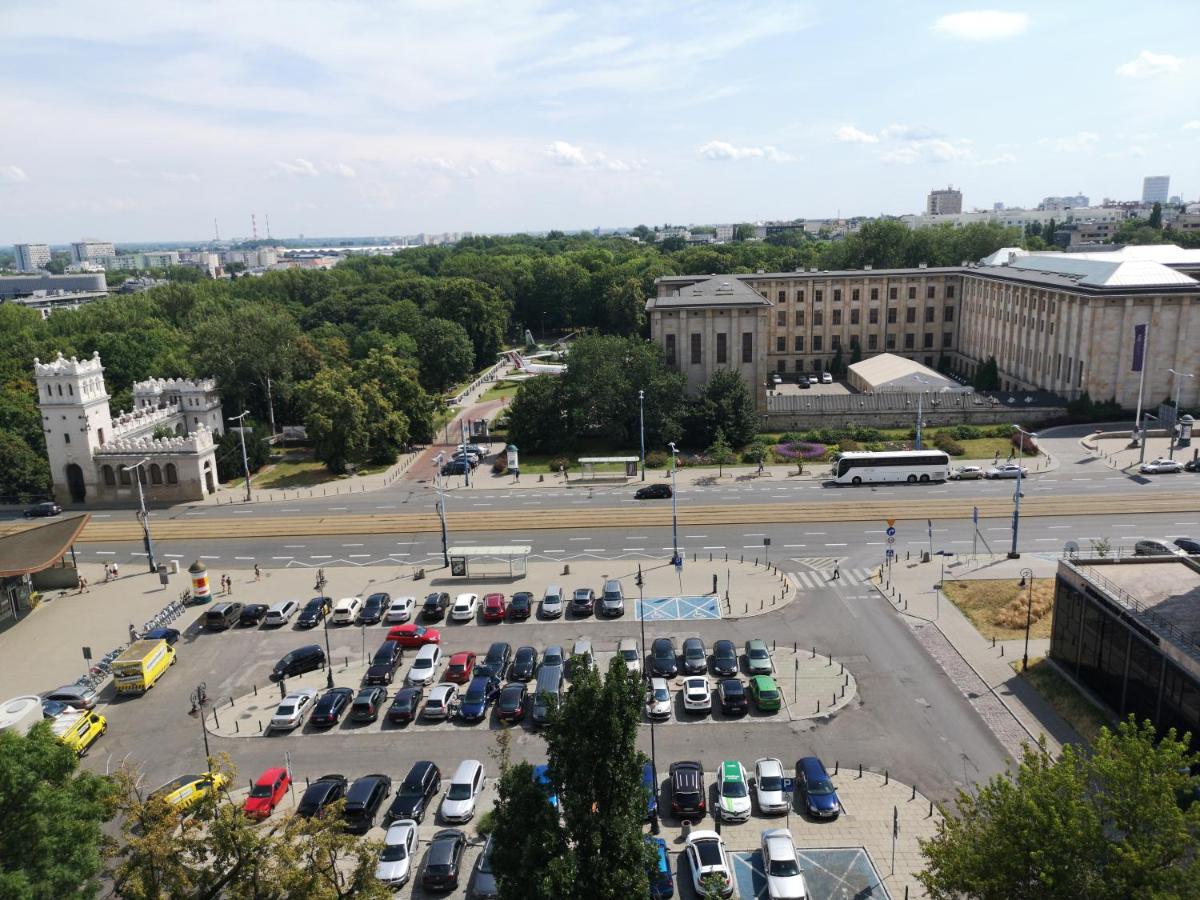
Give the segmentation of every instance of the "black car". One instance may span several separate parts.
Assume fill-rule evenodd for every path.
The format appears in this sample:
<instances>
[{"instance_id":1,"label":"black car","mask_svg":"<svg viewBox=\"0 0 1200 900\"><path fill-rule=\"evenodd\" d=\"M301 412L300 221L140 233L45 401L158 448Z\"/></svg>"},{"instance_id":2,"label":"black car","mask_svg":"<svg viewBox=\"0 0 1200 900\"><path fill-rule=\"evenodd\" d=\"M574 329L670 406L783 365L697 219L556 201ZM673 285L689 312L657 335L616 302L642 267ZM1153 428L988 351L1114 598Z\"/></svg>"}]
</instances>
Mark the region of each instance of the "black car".
<instances>
[{"instance_id":1,"label":"black car","mask_svg":"<svg viewBox=\"0 0 1200 900\"><path fill-rule=\"evenodd\" d=\"M513 593L508 608L508 614L511 619L515 621L528 619L532 613L534 606L534 597L532 593L524 591Z\"/></svg>"},{"instance_id":2,"label":"black car","mask_svg":"<svg viewBox=\"0 0 1200 900\"><path fill-rule=\"evenodd\" d=\"M485 658L476 662L474 669L474 675L491 675L503 680L512 655L512 649L510 644L506 642L494 642L490 646Z\"/></svg>"},{"instance_id":3,"label":"black car","mask_svg":"<svg viewBox=\"0 0 1200 900\"><path fill-rule=\"evenodd\" d=\"M384 685L392 683L396 671L402 659L403 649L398 642L385 640L376 652L364 677L364 683L368 685Z\"/></svg>"},{"instance_id":4,"label":"black car","mask_svg":"<svg viewBox=\"0 0 1200 900\"><path fill-rule=\"evenodd\" d=\"M1187 461L1184 465L1184 470L1188 472L1200 472L1200 458L1195 458Z\"/></svg>"},{"instance_id":5,"label":"black car","mask_svg":"<svg viewBox=\"0 0 1200 900\"><path fill-rule=\"evenodd\" d=\"M509 680L520 682L527 682L532 679L536 669L537 661L537 650L530 646L522 646L517 648L509 670Z\"/></svg>"},{"instance_id":6,"label":"black car","mask_svg":"<svg viewBox=\"0 0 1200 900\"><path fill-rule=\"evenodd\" d=\"M503 687L496 702L496 717L501 721L517 722L523 719L525 713L528 691L527 685L522 682L513 682Z\"/></svg>"},{"instance_id":7,"label":"black car","mask_svg":"<svg viewBox=\"0 0 1200 900\"><path fill-rule=\"evenodd\" d=\"M669 678L676 676L678 670L675 646L671 638L655 638L652 644L651 653L651 675Z\"/></svg>"},{"instance_id":8,"label":"black car","mask_svg":"<svg viewBox=\"0 0 1200 900\"><path fill-rule=\"evenodd\" d=\"M426 621L440 620L444 618L447 609L450 605L451 601L449 593L445 592L435 592L427 595L422 605L422 614Z\"/></svg>"},{"instance_id":9,"label":"black car","mask_svg":"<svg viewBox=\"0 0 1200 900\"><path fill-rule=\"evenodd\" d=\"M445 829L436 833L432 838L426 858L425 868L422 878L422 886L427 890L450 891L457 888L460 874L463 856L467 842L466 836L462 831L454 829Z\"/></svg>"},{"instance_id":10,"label":"black car","mask_svg":"<svg viewBox=\"0 0 1200 900\"><path fill-rule=\"evenodd\" d=\"M745 686L738 678L725 678L718 683L718 694L722 712L728 715L742 715L748 712L749 708L748 697Z\"/></svg>"},{"instance_id":11,"label":"black car","mask_svg":"<svg viewBox=\"0 0 1200 900\"><path fill-rule=\"evenodd\" d=\"M292 677L322 668L325 664L326 657L323 649L318 645L313 644L301 647L286 654L278 661L273 670L270 677L272 681L278 681L286 677Z\"/></svg>"},{"instance_id":12,"label":"black car","mask_svg":"<svg viewBox=\"0 0 1200 900\"><path fill-rule=\"evenodd\" d=\"M347 791L343 814L346 830L358 834L364 834L374 826L377 814L384 801L391 793L391 778L381 774L369 774L356 779Z\"/></svg>"},{"instance_id":13,"label":"black car","mask_svg":"<svg viewBox=\"0 0 1200 900\"><path fill-rule=\"evenodd\" d=\"M260 625L269 607L267 604L257 603L245 605L239 616L237 624L242 627L250 627Z\"/></svg>"},{"instance_id":14,"label":"black car","mask_svg":"<svg viewBox=\"0 0 1200 900\"><path fill-rule=\"evenodd\" d=\"M593 589L587 588L579 588L574 591L571 602L571 610L577 616L582 616L591 615L593 611L595 602L595 593Z\"/></svg>"},{"instance_id":15,"label":"black car","mask_svg":"<svg viewBox=\"0 0 1200 900\"><path fill-rule=\"evenodd\" d=\"M360 722L372 722L376 720L387 699L387 692L382 686L369 686L361 689L352 704L350 716L353 721Z\"/></svg>"},{"instance_id":16,"label":"black car","mask_svg":"<svg viewBox=\"0 0 1200 900\"><path fill-rule=\"evenodd\" d=\"M441 469L441 475L445 476L456 475L462 475L466 473L470 467L469 463L466 459L461 458L457 459L452 459L444 464Z\"/></svg>"},{"instance_id":17,"label":"black car","mask_svg":"<svg viewBox=\"0 0 1200 900\"><path fill-rule=\"evenodd\" d=\"M311 628L320 624L324 618L331 610L331 600L327 597L314 597L307 602L297 618L297 626L303 628Z\"/></svg>"},{"instance_id":18,"label":"black car","mask_svg":"<svg viewBox=\"0 0 1200 900\"><path fill-rule=\"evenodd\" d=\"M381 621L391 602L390 594L383 592L369 594L365 600L358 618L360 624L376 624Z\"/></svg>"},{"instance_id":19,"label":"black car","mask_svg":"<svg viewBox=\"0 0 1200 900\"><path fill-rule=\"evenodd\" d=\"M411 820L421 823L431 800L440 792L441 780L440 770L432 761L422 760L413 764L397 791L385 816L385 824L389 825L396 821Z\"/></svg>"},{"instance_id":20,"label":"black car","mask_svg":"<svg viewBox=\"0 0 1200 900\"><path fill-rule=\"evenodd\" d=\"M739 661L738 652L735 644L729 640L722 639L715 642L712 651L712 667L715 675L727 677L737 675L739 671Z\"/></svg>"},{"instance_id":21,"label":"black car","mask_svg":"<svg viewBox=\"0 0 1200 900\"><path fill-rule=\"evenodd\" d=\"M677 817L693 820L706 814L706 793L703 775L703 768L699 762L691 761L682 761L670 764L670 772L672 803L672 811Z\"/></svg>"},{"instance_id":22,"label":"black car","mask_svg":"<svg viewBox=\"0 0 1200 900\"><path fill-rule=\"evenodd\" d=\"M1172 542L1181 550L1188 554L1200 554L1200 540L1189 538L1177 538Z\"/></svg>"},{"instance_id":23,"label":"black car","mask_svg":"<svg viewBox=\"0 0 1200 900\"><path fill-rule=\"evenodd\" d=\"M330 727L336 725L345 711L353 700L355 693L353 689L346 687L337 687L324 692L318 700L309 719L309 725L317 727Z\"/></svg>"},{"instance_id":24,"label":"black car","mask_svg":"<svg viewBox=\"0 0 1200 900\"><path fill-rule=\"evenodd\" d=\"M424 689L419 686L408 686L399 690L395 695L387 714L388 720L396 724L404 724L412 721L416 718L420 704L423 699Z\"/></svg>"},{"instance_id":25,"label":"black car","mask_svg":"<svg viewBox=\"0 0 1200 900\"><path fill-rule=\"evenodd\" d=\"M346 776L337 774L323 776L310 784L302 796L296 810L296 815L307 818L322 816L328 807L345 796L348 783Z\"/></svg>"},{"instance_id":26,"label":"black car","mask_svg":"<svg viewBox=\"0 0 1200 900\"><path fill-rule=\"evenodd\" d=\"M169 645L174 645L180 637L180 633L177 629L166 627L159 627L146 632L140 638L144 640L164 640Z\"/></svg>"},{"instance_id":27,"label":"black car","mask_svg":"<svg viewBox=\"0 0 1200 900\"><path fill-rule=\"evenodd\" d=\"M62 508L57 503L50 501L35 504L24 511L24 517L28 518L37 517L49 517L56 516L62 513Z\"/></svg>"},{"instance_id":28,"label":"black car","mask_svg":"<svg viewBox=\"0 0 1200 900\"><path fill-rule=\"evenodd\" d=\"M635 493L635 500L652 499L668 499L672 497L672 490L669 484L661 483L655 483L639 488Z\"/></svg>"},{"instance_id":29,"label":"black car","mask_svg":"<svg viewBox=\"0 0 1200 900\"><path fill-rule=\"evenodd\" d=\"M707 659L707 653L703 642L699 637L685 638L682 648L684 673L688 675L699 675L706 674L708 666Z\"/></svg>"}]
</instances>

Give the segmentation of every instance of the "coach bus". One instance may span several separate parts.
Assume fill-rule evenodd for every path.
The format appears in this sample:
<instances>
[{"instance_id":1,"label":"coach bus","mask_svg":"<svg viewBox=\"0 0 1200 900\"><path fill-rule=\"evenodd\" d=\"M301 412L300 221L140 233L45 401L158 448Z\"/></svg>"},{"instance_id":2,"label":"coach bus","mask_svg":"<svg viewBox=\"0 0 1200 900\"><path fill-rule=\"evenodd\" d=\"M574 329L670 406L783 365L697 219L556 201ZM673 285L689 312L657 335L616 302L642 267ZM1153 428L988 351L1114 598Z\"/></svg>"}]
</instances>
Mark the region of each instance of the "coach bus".
<instances>
[{"instance_id":1,"label":"coach bus","mask_svg":"<svg viewBox=\"0 0 1200 900\"><path fill-rule=\"evenodd\" d=\"M948 479L950 470L950 459L947 453L937 450L912 450L914 451L869 452L848 451L839 455L833 463L834 480L839 484L890 483L900 482L915 483L942 482Z\"/></svg>"}]
</instances>

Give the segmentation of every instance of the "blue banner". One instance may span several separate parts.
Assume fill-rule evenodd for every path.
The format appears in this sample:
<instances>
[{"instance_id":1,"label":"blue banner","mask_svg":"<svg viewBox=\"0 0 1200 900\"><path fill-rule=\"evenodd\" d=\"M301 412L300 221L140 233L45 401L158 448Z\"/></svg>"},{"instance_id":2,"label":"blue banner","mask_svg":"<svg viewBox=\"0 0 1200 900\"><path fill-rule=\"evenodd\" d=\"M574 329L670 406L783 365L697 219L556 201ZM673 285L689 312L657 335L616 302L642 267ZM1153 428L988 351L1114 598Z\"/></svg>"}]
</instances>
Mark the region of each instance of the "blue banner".
<instances>
[{"instance_id":1,"label":"blue banner","mask_svg":"<svg viewBox=\"0 0 1200 900\"><path fill-rule=\"evenodd\" d=\"M1143 370L1145 351L1146 338L1148 327L1146 324L1136 325L1134 331L1134 346L1132 372L1140 372Z\"/></svg>"}]
</instances>

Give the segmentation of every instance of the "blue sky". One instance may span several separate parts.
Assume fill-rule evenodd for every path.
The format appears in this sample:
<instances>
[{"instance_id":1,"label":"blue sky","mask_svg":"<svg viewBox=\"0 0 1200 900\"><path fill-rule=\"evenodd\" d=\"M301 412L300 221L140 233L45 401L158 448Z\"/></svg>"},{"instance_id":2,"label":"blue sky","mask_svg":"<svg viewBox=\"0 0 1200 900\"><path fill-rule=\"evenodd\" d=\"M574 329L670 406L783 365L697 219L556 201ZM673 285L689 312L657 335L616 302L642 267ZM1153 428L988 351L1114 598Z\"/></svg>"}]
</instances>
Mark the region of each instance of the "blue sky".
<instances>
[{"instance_id":1,"label":"blue sky","mask_svg":"<svg viewBox=\"0 0 1200 900\"><path fill-rule=\"evenodd\" d=\"M1200 57L1196 50L1200 2L1074 2L974 5L944 2L656 2L652 3L422 2L45 2L6 6L0 24L0 88L8 128L0 147L0 241L205 239L217 217L223 238L249 234L249 214L270 215L273 235L402 234L424 231L491 231L915 212L932 186L960 185L967 208L1035 203L1048 193L1139 198L1143 174L1170 174L1173 192L1194 200L1200 193Z\"/></svg>"}]
</instances>

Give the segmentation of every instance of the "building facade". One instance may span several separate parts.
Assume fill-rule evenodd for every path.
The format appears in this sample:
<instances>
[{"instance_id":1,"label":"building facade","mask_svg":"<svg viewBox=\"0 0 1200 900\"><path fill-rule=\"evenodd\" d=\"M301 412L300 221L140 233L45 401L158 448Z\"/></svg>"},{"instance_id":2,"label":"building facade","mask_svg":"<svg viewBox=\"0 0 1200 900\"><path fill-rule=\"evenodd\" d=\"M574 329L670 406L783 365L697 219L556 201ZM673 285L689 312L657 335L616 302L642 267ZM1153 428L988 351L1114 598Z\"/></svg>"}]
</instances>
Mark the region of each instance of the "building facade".
<instances>
[{"instance_id":1,"label":"building facade","mask_svg":"<svg viewBox=\"0 0 1200 900\"><path fill-rule=\"evenodd\" d=\"M1143 183L1142 202L1145 206L1157 203L1164 205L1168 203L1170 176L1146 176Z\"/></svg>"},{"instance_id":2,"label":"building facade","mask_svg":"<svg viewBox=\"0 0 1200 900\"><path fill-rule=\"evenodd\" d=\"M951 214L957 214L962 212L962 193L949 185L945 190L935 189L929 192L927 200L926 214L932 216Z\"/></svg>"},{"instance_id":3,"label":"building facade","mask_svg":"<svg viewBox=\"0 0 1200 900\"><path fill-rule=\"evenodd\" d=\"M51 254L49 246L45 244L15 244L14 248L15 254L15 265L18 272L25 272L32 273L41 270L50 262Z\"/></svg>"},{"instance_id":4,"label":"building facade","mask_svg":"<svg viewBox=\"0 0 1200 900\"><path fill-rule=\"evenodd\" d=\"M103 264L105 260L116 255L115 246L110 242L88 241L72 242L72 262L79 263L91 261Z\"/></svg>"},{"instance_id":5,"label":"building facade","mask_svg":"<svg viewBox=\"0 0 1200 900\"><path fill-rule=\"evenodd\" d=\"M61 354L48 364L34 359L34 372L55 498L63 505L138 502L138 478L146 499L173 502L202 499L218 489L214 441L223 433L222 411L214 380L156 379L134 384L135 409L112 416L99 355L95 352L90 359L64 358ZM129 468L144 460L144 464L133 470Z\"/></svg>"}]
</instances>

